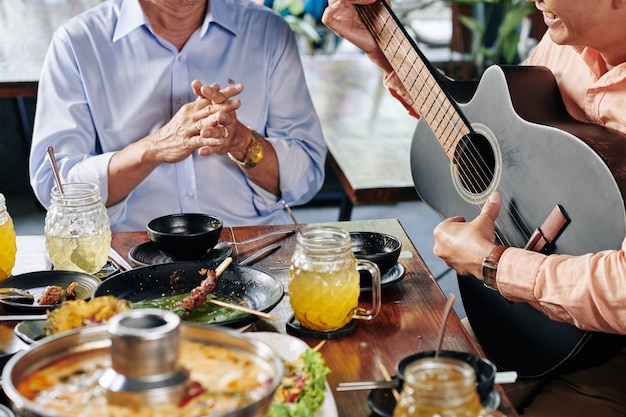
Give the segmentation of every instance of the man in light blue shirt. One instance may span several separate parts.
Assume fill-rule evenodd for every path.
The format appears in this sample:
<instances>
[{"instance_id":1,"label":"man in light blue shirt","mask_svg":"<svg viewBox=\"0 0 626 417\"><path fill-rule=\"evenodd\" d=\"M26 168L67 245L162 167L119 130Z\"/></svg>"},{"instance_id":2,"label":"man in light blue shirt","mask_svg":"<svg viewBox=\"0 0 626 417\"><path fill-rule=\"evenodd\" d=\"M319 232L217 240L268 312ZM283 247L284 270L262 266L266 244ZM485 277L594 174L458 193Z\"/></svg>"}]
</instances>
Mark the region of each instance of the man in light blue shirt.
<instances>
[{"instance_id":1,"label":"man in light blue shirt","mask_svg":"<svg viewBox=\"0 0 626 417\"><path fill-rule=\"evenodd\" d=\"M47 146L53 146L63 182L92 182L99 185L114 231L143 230L150 219L167 214L182 212L200 212L216 215L224 220L225 225L277 224L290 222L281 201L294 205L306 203L319 191L324 179L325 145L320 125L307 88L293 33L280 15L249 0L108 0L69 21L56 32L46 58L40 81L30 161L31 185L42 204L47 207L54 177L46 157Z\"/></svg>"}]
</instances>

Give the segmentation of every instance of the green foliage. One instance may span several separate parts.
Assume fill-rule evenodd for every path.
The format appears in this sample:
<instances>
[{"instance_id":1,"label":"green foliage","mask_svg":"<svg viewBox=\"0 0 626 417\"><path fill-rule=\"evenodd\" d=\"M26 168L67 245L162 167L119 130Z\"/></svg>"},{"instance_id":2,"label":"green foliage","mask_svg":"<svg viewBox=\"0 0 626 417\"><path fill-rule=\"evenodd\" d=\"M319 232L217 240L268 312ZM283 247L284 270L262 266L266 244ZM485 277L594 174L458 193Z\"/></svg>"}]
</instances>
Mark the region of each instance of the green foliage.
<instances>
[{"instance_id":1,"label":"green foliage","mask_svg":"<svg viewBox=\"0 0 626 417\"><path fill-rule=\"evenodd\" d=\"M321 36L313 24L305 19L304 12L304 0L274 0L273 2L272 9L282 15L294 33L305 38L310 42L315 43L321 42Z\"/></svg>"},{"instance_id":2,"label":"green foliage","mask_svg":"<svg viewBox=\"0 0 626 417\"><path fill-rule=\"evenodd\" d=\"M488 6L489 5L494 5L502 7L502 18L499 22L491 21L496 18L492 16L493 7L485 7L486 12L484 18L480 20L474 17L466 16L460 16L459 21L471 31L475 37L476 45L479 45L475 53L483 56L485 60L492 64L511 64L515 63L517 56L517 46L520 38L519 29L521 23L524 17L532 13L534 9L534 4L524 0L451 0L458 3ZM487 28L491 24L497 24L497 32L495 42L491 45L484 45L484 41Z\"/></svg>"}]
</instances>

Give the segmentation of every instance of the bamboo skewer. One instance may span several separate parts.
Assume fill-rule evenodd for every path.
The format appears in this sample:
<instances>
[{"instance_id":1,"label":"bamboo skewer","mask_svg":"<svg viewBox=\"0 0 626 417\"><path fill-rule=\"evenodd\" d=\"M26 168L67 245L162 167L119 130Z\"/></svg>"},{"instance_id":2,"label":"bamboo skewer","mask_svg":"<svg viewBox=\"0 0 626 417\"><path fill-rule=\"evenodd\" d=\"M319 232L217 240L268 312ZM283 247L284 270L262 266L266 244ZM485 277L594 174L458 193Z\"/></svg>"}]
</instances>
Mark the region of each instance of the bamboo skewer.
<instances>
[{"instance_id":1,"label":"bamboo skewer","mask_svg":"<svg viewBox=\"0 0 626 417\"><path fill-rule=\"evenodd\" d=\"M379 362L378 364L385 381L390 382L392 379L387 369L382 362ZM400 395L397 389L396 388L392 388L392 393L396 401L396 402L400 400Z\"/></svg>"},{"instance_id":2,"label":"bamboo skewer","mask_svg":"<svg viewBox=\"0 0 626 417\"><path fill-rule=\"evenodd\" d=\"M207 298L206 301L215 305L222 307L240 311L249 314L257 316L264 319L272 321L276 321L275 317L267 313L258 311L241 306L224 302L218 300ZM219 277L233 261L233 257L227 257L220 264L216 269L215 272L216 277Z\"/></svg>"}]
</instances>

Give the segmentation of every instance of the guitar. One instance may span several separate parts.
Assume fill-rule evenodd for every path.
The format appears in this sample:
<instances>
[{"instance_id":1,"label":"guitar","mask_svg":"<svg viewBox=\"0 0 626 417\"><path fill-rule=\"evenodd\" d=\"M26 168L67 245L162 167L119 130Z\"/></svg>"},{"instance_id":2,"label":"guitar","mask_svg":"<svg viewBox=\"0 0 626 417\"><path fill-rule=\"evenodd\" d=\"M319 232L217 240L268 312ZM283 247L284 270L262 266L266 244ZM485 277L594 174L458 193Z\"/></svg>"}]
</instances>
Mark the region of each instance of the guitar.
<instances>
[{"instance_id":1,"label":"guitar","mask_svg":"<svg viewBox=\"0 0 626 417\"><path fill-rule=\"evenodd\" d=\"M480 214L480 207L492 192L499 191L502 197L502 207L495 225L499 243L509 246L525 247L531 235L558 205L566 214L570 222L551 246L550 252L576 255L620 247L626 233L624 194L626 183L626 136L596 125L578 122L567 113L553 75L547 68L523 66L492 66L486 69L478 82L469 84L449 80L431 65L407 33L386 2L380 1L369 5L357 5L357 12L375 38L414 102L413 107L420 115L411 146L411 168L416 189L422 200L444 217L460 215L470 220ZM522 377L534 377L591 366L606 359L624 345L625 337L584 331L569 324L553 321L526 303L511 303L473 277L458 276L459 288L467 315L478 340L486 353L501 370L516 370Z\"/></svg>"}]
</instances>

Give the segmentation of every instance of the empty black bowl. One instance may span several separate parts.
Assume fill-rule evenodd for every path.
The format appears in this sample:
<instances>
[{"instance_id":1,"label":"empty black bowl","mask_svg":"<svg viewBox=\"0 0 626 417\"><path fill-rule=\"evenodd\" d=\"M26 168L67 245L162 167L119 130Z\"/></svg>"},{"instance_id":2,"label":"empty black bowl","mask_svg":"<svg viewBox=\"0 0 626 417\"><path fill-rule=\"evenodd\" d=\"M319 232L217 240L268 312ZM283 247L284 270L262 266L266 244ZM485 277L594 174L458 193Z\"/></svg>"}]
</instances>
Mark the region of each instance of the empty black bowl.
<instances>
[{"instance_id":1,"label":"empty black bowl","mask_svg":"<svg viewBox=\"0 0 626 417\"><path fill-rule=\"evenodd\" d=\"M152 220L147 224L147 232L150 239L161 252L171 257L175 261L202 259L218 242L223 226L222 220L212 215L193 213L181 213L163 216Z\"/></svg>"},{"instance_id":2,"label":"empty black bowl","mask_svg":"<svg viewBox=\"0 0 626 417\"><path fill-rule=\"evenodd\" d=\"M377 264L382 276L397 263L401 250L402 245L400 240L393 236L387 234L372 232L350 232L352 250L357 259L362 259L369 260Z\"/></svg>"},{"instance_id":3,"label":"empty black bowl","mask_svg":"<svg viewBox=\"0 0 626 417\"><path fill-rule=\"evenodd\" d=\"M439 357L446 358L451 358L459 360L469 364L476 371L476 386L481 402L484 402L489 396L493 389L495 377L497 369L495 365L487 359L467 352L451 351L444 350L439 352ZM409 365L417 360L427 358L433 358L435 355L435 351L426 351L413 354L406 357L399 361L396 366L396 371L401 383L404 379L405 371Z\"/></svg>"}]
</instances>

